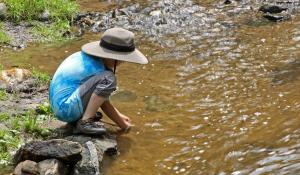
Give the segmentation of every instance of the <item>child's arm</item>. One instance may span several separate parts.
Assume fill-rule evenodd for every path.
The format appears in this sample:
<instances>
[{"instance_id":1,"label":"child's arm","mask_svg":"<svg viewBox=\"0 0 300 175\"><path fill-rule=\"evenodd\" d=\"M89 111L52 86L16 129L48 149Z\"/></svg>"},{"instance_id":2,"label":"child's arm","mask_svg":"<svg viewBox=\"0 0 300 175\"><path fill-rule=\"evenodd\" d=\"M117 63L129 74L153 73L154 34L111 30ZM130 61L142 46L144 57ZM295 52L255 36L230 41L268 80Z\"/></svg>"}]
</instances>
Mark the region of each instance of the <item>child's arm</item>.
<instances>
[{"instance_id":1,"label":"child's arm","mask_svg":"<svg viewBox=\"0 0 300 175\"><path fill-rule=\"evenodd\" d=\"M131 126L130 120L129 117L128 117L121 113L111 104L109 100L106 100L101 106L101 108L106 115L113 121L122 129L124 130L128 130Z\"/></svg>"}]
</instances>

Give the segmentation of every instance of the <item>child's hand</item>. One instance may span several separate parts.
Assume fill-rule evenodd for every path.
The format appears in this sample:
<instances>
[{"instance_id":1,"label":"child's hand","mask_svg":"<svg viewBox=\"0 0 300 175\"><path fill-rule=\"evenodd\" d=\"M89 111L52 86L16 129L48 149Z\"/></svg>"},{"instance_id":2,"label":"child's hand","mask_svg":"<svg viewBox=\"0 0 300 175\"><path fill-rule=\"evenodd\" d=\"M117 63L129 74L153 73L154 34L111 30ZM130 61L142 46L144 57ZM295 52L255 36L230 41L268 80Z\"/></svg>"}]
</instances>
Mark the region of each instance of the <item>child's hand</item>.
<instances>
[{"instance_id":1,"label":"child's hand","mask_svg":"<svg viewBox=\"0 0 300 175\"><path fill-rule=\"evenodd\" d=\"M124 120L129 123L131 123L131 119L128 117L122 114L121 116L123 119Z\"/></svg>"}]
</instances>

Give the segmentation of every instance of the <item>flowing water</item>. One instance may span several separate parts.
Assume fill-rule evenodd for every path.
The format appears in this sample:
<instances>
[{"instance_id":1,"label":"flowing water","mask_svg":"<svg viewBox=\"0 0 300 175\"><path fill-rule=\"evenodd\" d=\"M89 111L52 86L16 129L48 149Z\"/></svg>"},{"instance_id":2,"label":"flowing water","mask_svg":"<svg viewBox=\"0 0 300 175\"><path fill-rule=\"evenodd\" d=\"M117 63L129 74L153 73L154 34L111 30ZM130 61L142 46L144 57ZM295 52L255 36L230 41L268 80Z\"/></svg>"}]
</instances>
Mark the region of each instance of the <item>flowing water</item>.
<instances>
[{"instance_id":1,"label":"flowing water","mask_svg":"<svg viewBox=\"0 0 300 175\"><path fill-rule=\"evenodd\" d=\"M141 32L137 34L137 42L141 51L150 59L150 64L144 66L132 64L122 64L117 71L119 90L112 98L113 103L118 107L120 111L131 117L135 126L130 134L120 136L118 140L120 154L114 158L108 158L104 167L106 174L115 175L142 174L146 175L159 174L178 174L205 175L210 174L223 175L230 174L234 175L245 174L257 175L274 174L300 174L300 15L295 15L292 20L278 23L269 23L247 13L243 15L243 7L224 7L218 3L207 1L193 2L204 9L202 16L207 17L200 26L190 26L188 32L181 31L177 33L167 34L160 38L163 42L157 42ZM98 39L101 35L87 34L81 39L58 45L33 45L23 51L14 52L6 51L0 53L0 62L6 66L26 65L30 64L53 74L56 68L65 57L78 50L83 43ZM109 2L80 1L81 5L90 9L109 8ZM151 2L141 1L145 6Z\"/></svg>"}]
</instances>

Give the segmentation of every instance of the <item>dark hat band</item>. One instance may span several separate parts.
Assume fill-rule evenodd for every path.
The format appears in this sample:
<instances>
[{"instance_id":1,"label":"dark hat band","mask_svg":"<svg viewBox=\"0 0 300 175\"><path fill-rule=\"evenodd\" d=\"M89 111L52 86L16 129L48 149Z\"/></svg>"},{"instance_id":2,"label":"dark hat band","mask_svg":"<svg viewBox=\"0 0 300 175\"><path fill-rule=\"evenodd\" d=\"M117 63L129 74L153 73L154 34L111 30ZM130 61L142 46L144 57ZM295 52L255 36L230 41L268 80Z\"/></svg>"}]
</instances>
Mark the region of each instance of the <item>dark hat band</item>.
<instances>
[{"instance_id":1,"label":"dark hat band","mask_svg":"<svg viewBox=\"0 0 300 175\"><path fill-rule=\"evenodd\" d=\"M131 46L122 46L109 43L103 40L101 40L99 45L104 48L110 50L120 52L133 52L135 49L135 47L133 43Z\"/></svg>"}]
</instances>

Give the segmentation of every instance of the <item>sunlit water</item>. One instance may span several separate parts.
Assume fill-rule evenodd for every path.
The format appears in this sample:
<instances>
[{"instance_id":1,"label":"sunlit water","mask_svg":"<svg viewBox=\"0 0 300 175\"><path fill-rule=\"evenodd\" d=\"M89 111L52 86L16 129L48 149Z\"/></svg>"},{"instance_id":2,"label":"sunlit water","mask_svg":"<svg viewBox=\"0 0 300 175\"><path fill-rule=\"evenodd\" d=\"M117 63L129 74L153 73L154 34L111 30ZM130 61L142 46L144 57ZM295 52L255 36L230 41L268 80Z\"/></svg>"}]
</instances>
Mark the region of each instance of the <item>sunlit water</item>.
<instances>
[{"instance_id":1,"label":"sunlit water","mask_svg":"<svg viewBox=\"0 0 300 175\"><path fill-rule=\"evenodd\" d=\"M114 158L108 158L104 166L106 174L114 175L143 174L187 174L196 175L204 174L231 175L248 174L254 175L271 174L300 174L300 64L300 16L296 15L292 20L273 24L257 20L257 16L246 15L235 15L234 8L222 7L217 3L207 1L198 3L207 9L205 24L199 24L198 29L191 29L189 33L180 33L163 37L165 43L159 44L139 33L137 41L141 51L145 53L150 60L150 64L143 66L132 64L125 64L120 67L117 72L119 91L112 99L114 104L124 113L131 117L135 126L130 134L118 137L118 141L120 154ZM99 38L101 36L88 34L82 39L57 46L42 45L32 46L24 51L14 52L7 51L0 53L0 60L5 66L26 65L31 64L52 74L58 65L65 57L78 50L82 44Z\"/></svg>"}]
</instances>

